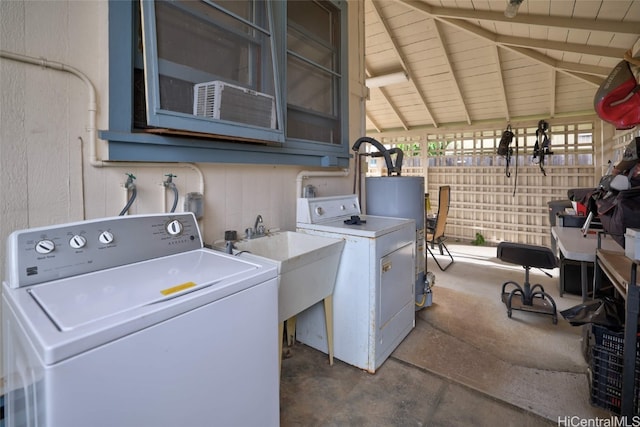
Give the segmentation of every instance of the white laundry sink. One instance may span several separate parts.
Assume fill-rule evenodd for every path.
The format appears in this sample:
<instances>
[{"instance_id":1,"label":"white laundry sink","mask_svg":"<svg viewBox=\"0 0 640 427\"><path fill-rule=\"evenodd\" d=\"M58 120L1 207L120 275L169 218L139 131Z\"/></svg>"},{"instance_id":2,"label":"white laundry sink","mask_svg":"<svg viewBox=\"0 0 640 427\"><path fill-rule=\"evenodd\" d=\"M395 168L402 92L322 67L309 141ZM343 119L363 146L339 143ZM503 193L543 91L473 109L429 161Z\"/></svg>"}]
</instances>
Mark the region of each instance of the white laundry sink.
<instances>
[{"instance_id":1,"label":"white laundry sink","mask_svg":"<svg viewBox=\"0 0 640 427\"><path fill-rule=\"evenodd\" d=\"M247 252L254 256L264 257L278 265L279 291L279 321L283 322L332 294L342 251L345 243L343 239L330 238L289 231L280 231L263 237L235 242L234 254L241 256Z\"/></svg>"}]
</instances>

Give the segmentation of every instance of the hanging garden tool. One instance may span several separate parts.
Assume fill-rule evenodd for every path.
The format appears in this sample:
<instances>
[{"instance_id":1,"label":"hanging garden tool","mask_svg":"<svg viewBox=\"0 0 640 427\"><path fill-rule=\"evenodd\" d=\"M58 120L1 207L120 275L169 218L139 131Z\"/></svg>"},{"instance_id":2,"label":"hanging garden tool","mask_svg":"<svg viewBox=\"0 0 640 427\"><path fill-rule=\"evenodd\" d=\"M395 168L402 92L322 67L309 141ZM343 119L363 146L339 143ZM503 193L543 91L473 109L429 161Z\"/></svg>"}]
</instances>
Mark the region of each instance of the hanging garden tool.
<instances>
[{"instance_id":1,"label":"hanging garden tool","mask_svg":"<svg viewBox=\"0 0 640 427\"><path fill-rule=\"evenodd\" d=\"M546 156L554 154L550 149L550 141L546 133L549 126L547 122L541 119L538 123L538 128L536 131L536 142L534 146L533 159L539 158L539 166L544 176L546 176L546 172L544 168L544 161Z\"/></svg>"}]
</instances>

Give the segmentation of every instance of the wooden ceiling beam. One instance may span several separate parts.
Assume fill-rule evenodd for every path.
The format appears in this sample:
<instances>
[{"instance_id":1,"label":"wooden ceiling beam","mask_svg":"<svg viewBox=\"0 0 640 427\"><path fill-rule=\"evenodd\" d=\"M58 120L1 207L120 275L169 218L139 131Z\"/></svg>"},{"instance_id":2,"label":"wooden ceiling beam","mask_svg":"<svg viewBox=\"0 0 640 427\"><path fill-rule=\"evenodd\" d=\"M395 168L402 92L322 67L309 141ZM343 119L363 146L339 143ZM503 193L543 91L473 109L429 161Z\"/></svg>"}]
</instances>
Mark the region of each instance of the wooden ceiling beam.
<instances>
[{"instance_id":1,"label":"wooden ceiling beam","mask_svg":"<svg viewBox=\"0 0 640 427\"><path fill-rule=\"evenodd\" d=\"M551 89L549 104L550 117L555 117L556 95L556 79L557 73L554 68L549 68L550 76L550 82L549 86Z\"/></svg>"},{"instance_id":2,"label":"wooden ceiling beam","mask_svg":"<svg viewBox=\"0 0 640 427\"><path fill-rule=\"evenodd\" d=\"M389 97L385 90L381 88L375 88L375 89L379 90L385 101L390 108L391 108L399 122L401 123L405 130L409 130L408 126L397 108L394 103ZM366 116L378 132L380 133L381 129L379 125L372 119L370 115L366 113ZM365 73L367 77L372 77L368 67L365 63ZM368 88L369 93L373 88Z\"/></svg>"},{"instance_id":3,"label":"wooden ceiling beam","mask_svg":"<svg viewBox=\"0 0 640 427\"><path fill-rule=\"evenodd\" d=\"M604 79L600 77L588 74L580 70L588 66L582 66L579 64L557 61L534 50L519 47L507 46L502 46L504 48L520 54L550 67L569 76L576 78L591 85L598 87L601 85Z\"/></svg>"},{"instance_id":4,"label":"wooden ceiling beam","mask_svg":"<svg viewBox=\"0 0 640 427\"><path fill-rule=\"evenodd\" d=\"M598 86L602 83L603 79L592 76L588 76L583 72L575 72L568 69L570 63L565 63L561 68L558 61L533 49L502 44L496 41L497 37L495 33L486 30L463 20L457 19L442 18L436 17L436 19L489 41L511 51L518 53L531 59L553 68L572 77L579 79L589 84ZM585 66L578 64L572 64L577 69ZM397 0L404 2L405 0Z\"/></svg>"},{"instance_id":5,"label":"wooden ceiling beam","mask_svg":"<svg viewBox=\"0 0 640 427\"><path fill-rule=\"evenodd\" d=\"M373 126L375 130L379 133L382 133L382 131L378 124L375 121L368 113L366 113L366 117Z\"/></svg>"},{"instance_id":6,"label":"wooden ceiling beam","mask_svg":"<svg viewBox=\"0 0 640 427\"><path fill-rule=\"evenodd\" d=\"M490 16L499 21L516 22L500 13L492 12L473 11L465 9L450 9L453 13L440 13L444 8L433 7L423 2L410 0L396 0L396 1L436 19L477 36L536 61L551 67L558 71L594 86L599 86L604 79L596 76L607 76L611 70L606 70L602 67L588 66L580 64L558 61L531 48L519 46L529 39L498 35L467 21L463 18L481 19L476 17L476 13L485 16ZM538 25L556 26L560 22L567 24L575 23L573 27L569 24L569 28L606 31L601 28L608 28L607 31L616 32L639 34L640 22L632 25L633 31L621 22L612 23L608 21L603 21L610 24L604 26L599 24L600 20L591 20L568 18L556 18L547 20L541 20ZM557 43L549 41L547 47L542 45L538 46L539 42L531 39L531 45L544 49L559 49L561 45L578 51L578 45L573 43ZM539 22L531 18L529 24L534 25ZM450 17L455 15L455 19Z\"/></svg>"},{"instance_id":7,"label":"wooden ceiling beam","mask_svg":"<svg viewBox=\"0 0 640 427\"><path fill-rule=\"evenodd\" d=\"M395 0L409 6L417 10L420 10L434 17L511 23L515 24L534 25L549 27L560 28L564 30L569 30L573 29L578 30L598 31L622 34L630 34L637 35L640 27L640 22L624 22L598 19L598 20L570 17L556 17L541 15L536 15L520 13L513 18L507 18L503 12L498 12L468 9L462 9L431 6L421 1L409 0Z\"/></svg>"},{"instance_id":8,"label":"wooden ceiling beam","mask_svg":"<svg viewBox=\"0 0 640 427\"><path fill-rule=\"evenodd\" d=\"M450 56L443 39L442 32L439 26L439 22L435 19L434 24L435 32L441 49L443 52L452 82L452 85L456 92L457 97L462 107L467 123L471 125L471 119L468 111L466 105L464 97L460 88L456 74L449 59Z\"/></svg>"},{"instance_id":9,"label":"wooden ceiling beam","mask_svg":"<svg viewBox=\"0 0 640 427\"><path fill-rule=\"evenodd\" d=\"M555 68L560 69L567 71L579 73L586 74L594 76L606 77L612 72L612 68L608 67L596 66L583 64L579 64L570 62L562 61L556 61Z\"/></svg>"},{"instance_id":10,"label":"wooden ceiling beam","mask_svg":"<svg viewBox=\"0 0 640 427\"><path fill-rule=\"evenodd\" d=\"M395 105L395 103L389 98L388 94L384 88L381 87L376 89L380 91L385 100L393 111L397 118L400 123L405 130L409 130L409 128L406 122L403 118L401 114Z\"/></svg>"},{"instance_id":11,"label":"wooden ceiling beam","mask_svg":"<svg viewBox=\"0 0 640 427\"><path fill-rule=\"evenodd\" d=\"M626 50L622 49L598 46L591 46L583 44L560 42L522 37L495 35L493 42L503 45L535 48L588 55L602 57L622 59Z\"/></svg>"},{"instance_id":12,"label":"wooden ceiling beam","mask_svg":"<svg viewBox=\"0 0 640 427\"><path fill-rule=\"evenodd\" d=\"M426 113L434 127L438 128L438 124L434 117L424 94L416 84L412 71L404 57L399 46L398 46L394 37L392 37L393 32L389 27L380 10L379 6L375 0L371 0L371 2L379 20L383 26L386 34L389 38L393 46L394 50L403 69L409 77L409 82L418 95L426 112Z\"/></svg>"},{"instance_id":13,"label":"wooden ceiling beam","mask_svg":"<svg viewBox=\"0 0 640 427\"><path fill-rule=\"evenodd\" d=\"M501 90L500 89L500 94L503 100L505 118L508 123L511 119L510 116L510 112L508 104L508 100L502 72L501 62L499 53L499 49L498 45L494 45L493 54L494 52L494 60L496 64L496 70Z\"/></svg>"}]
</instances>

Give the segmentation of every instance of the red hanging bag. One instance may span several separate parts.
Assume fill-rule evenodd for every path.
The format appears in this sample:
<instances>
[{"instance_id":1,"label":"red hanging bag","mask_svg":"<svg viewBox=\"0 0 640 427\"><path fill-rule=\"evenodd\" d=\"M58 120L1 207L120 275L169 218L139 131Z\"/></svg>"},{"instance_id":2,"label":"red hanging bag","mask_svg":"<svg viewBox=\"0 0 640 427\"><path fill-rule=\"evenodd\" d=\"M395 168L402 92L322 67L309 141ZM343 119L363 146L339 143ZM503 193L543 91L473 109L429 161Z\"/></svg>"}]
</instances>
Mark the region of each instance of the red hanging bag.
<instances>
[{"instance_id":1,"label":"red hanging bag","mask_svg":"<svg viewBox=\"0 0 640 427\"><path fill-rule=\"evenodd\" d=\"M629 54L624 56L632 62L623 59L611 72L607 78L600 86L594 98L594 108L599 117L603 120L614 125L618 130L627 129L631 129L640 123L640 83L637 78L640 78L640 68L635 63L636 59Z\"/></svg>"}]
</instances>

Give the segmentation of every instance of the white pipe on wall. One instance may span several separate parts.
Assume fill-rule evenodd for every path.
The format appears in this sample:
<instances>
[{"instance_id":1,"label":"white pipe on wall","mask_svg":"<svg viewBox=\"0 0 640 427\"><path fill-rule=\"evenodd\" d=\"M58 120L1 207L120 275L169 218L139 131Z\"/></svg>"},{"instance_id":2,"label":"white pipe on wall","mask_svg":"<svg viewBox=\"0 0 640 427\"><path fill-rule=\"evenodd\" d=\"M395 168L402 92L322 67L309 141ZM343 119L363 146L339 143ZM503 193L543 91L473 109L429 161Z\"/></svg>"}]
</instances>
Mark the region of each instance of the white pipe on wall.
<instances>
[{"instance_id":1,"label":"white pipe on wall","mask_svg":"<svg viewBox=\"0 0 640 427\"><path fill-rule=\"evenodd\" d=\"M37 58L5 51L0 49L0 58L3 58L42 67L70 73L81 79L86 85L89 96L89 100L87 109L88 113L88 125L89 163L94 167L155 167L166 168L169 164L173 167L189 168L197 173L199 181L199 189L200 193L204 194L204 176L200 168L196 165L192 163L159 163L125 162L107 161L98 159L97 152L97 147L98 141L96 123L97 108L95 87L87 76L83 73L75 68L65 64L48 60L43 58ZM302 196L302 183L304 179L311 177L343 177L349 175L349 168L337 171L303 171L299 172L296 178L296 198Z\"/></svg>"},{"instance_id":2,"label":"white pipe on wall","mask_svg":"<svg viewBox=\"0 0 640 427\"><path fill-rule=\"evenodd\" d=\"M0 57L3 58L51 69L68 72L80 78L86 85L89 93L88 112L88 125L87 130L89 134L89 139L90 143L96 140L96 113L97 109L95 88L87 76L75 68L62 63L52 61L42 58L37 58L5 51L0 49ZM91 158L93 166L104 166L101 164L96 164L95 145L92 144Z\"/></svg>"},{"instance_id":3,"label":"white pipe on wall","mask_svg":"<svg viewBox=\"0 0 640 427\"><path fill-rule=\"evenodd\" d=\"M311 177L343 177L349 175L349 169L344 169L339 171L314 171L304 170L299 172L296 177L296 199L302 196L302 183L304 179Z\"/></svg>"},{"instance_id":4,"label":"white pipe on wall","mask_svg":"<svg viewBox=\"0 0 640 427\"><path fill-rule=\"evenodd\" d=\"M192 163L153 163L131 162L118 162L101 160L97 158L97 139L96 116L97 112L96 95L96 91L94 86L88 77L83 73L75 68L65 64L41 58L37 58L5 51L0 49L0 58L3 58L47 68L70 73L81 79L85 84L89 93L88 112L88 128L87 126L89 149L89 163L95 167L160 167L165 168L169 165L184 168L189 168L197 173L199 181L199 189L200 193L204 194L204 176L200 168L196 165Z\"/></svg>"}]
</instances>

